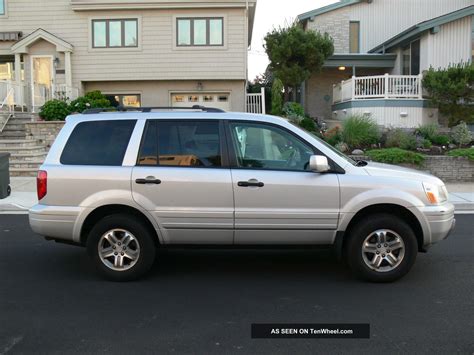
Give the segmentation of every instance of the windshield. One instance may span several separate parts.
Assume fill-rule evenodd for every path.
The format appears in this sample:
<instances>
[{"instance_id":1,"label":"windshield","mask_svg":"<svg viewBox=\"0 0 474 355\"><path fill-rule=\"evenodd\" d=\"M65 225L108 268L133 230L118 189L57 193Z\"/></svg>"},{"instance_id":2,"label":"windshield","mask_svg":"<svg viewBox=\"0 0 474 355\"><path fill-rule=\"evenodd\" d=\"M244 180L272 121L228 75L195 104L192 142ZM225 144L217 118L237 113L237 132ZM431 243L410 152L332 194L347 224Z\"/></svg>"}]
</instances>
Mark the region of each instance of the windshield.
<instances>
[{"instance_id":1,"label":"windshield","mask_svg":"<svg viewBox=\"0 0 474 355\"><path fill-rule=\"evenodd\" d=\"M357 162L351 158L347 156L319 137L313 133L291 122L290 123L309 134L319 142L344 159L353 165L357 166Z\"/></svg>"}]
</instances>

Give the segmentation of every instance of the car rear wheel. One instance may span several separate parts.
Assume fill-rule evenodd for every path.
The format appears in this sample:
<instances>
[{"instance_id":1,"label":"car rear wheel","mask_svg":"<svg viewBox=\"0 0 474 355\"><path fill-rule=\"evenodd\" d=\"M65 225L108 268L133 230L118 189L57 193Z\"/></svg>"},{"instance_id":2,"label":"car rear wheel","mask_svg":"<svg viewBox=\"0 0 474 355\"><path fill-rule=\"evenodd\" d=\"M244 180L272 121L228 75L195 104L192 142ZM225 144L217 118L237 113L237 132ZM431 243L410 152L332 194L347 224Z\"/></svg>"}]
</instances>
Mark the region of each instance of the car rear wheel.
<instances>
[{"instance_id":1,"label":"car rear wheel","mask_svg":"<svg viewBox=\"0 0 474 355\"><path fill-rule=\"evenodd\" d=\"M379 214L364 219L357 223L352 229L348 240L345 246L345 252L348 265L356 275L364 279L375 282L392 282L402 277L409 272L416 259L418 246L415 234L409 225L399 217L387 214Z\"/></svg>"},{"instance_id":2,"label":"car rear wheel","mask_svg":"<svg viewBox=\"0 0 474 355\"><path fill-rule=\"evenodd\" d=\"M91 231L87 240L87 246L88 252L101 275L108 279L115 281L127 281L137 279L146 273L151 267L155 259L156 249L151 232L146 228L133 217L128 215L117 214L105 217L96 224Z\"/></svg>"}]
</instances>

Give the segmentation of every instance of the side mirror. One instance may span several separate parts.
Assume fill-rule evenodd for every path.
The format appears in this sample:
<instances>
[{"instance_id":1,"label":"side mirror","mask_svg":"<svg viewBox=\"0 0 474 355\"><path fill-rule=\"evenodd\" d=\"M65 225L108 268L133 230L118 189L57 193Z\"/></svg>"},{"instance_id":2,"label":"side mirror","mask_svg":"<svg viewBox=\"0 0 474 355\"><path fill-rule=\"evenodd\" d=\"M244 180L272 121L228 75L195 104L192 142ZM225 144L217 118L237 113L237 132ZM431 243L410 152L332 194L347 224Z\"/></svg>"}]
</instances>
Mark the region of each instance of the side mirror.
<instances>
[{"instance_id":1,"label":"side mirror","mask_svg":"<svg viewBox=\"0 0 474 355\"><path fill-rule=\"evenodd\" d=\"M327 157L320 155L313 155L310 157L309 166L310 170L315 172L322 173L327 172L331 169L330 168Z\"/></svg>"}]
</instances>

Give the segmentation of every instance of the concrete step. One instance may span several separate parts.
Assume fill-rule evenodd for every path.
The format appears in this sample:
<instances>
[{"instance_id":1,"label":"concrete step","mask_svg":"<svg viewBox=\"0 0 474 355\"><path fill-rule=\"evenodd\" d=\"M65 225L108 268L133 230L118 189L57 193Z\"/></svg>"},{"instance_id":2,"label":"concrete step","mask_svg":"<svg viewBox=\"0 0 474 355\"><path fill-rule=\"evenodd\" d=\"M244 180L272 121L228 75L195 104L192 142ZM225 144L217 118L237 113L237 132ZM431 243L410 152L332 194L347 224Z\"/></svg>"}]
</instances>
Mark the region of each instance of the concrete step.
<instances>
[{"instance_id":1,"label":"concrete step","mask_svg":"<svg viewBox=\"0 0 474 355\"><path fill-rule=\"evenodd\" d=\"M26 161L22 161L10 160L10 169L19 169L30 168L34 168L38 169L40 167L43 162L42 160Z\"/></svg>"},{"instance_id":2,"label":"concrete step","mask_svg":"<svg viewBox=\"0 0 474 355\"><path fill-rule=\"evenodd\" d=\"M26 130L25 124L22 123L8 122L4 129L4 131L9 130Z\"/></svg>"},{"instance_id":3,"label":"concrete step","mask_svg":"<svg viewBox=\"0 0 474 355\"><path fill-rule=\"evenodd\" d=\"M23 161L39 161L43 162L45 160L47 153L45 152L22 152L18 153L14 153L10 155L10 161L18 161L16 162Z\"/></svg>"},{"instance_id":4,"label":"concrete step","mask_svg":"<svg viewBox=\"0 0 474 355\"><path fill-rule=\"evenodd\" d=\"M38 143L36 140L28 139L1 139L0 142L0 148L9 148L13 149L27 147L33 147L38 145Z\"/></svg>"},{"instance_id":5,"label":"concrete step","mask_svg":"<svg viewBox=\"0 0 474 355\"><path fill-rule=\"evenodd\" d=\"M26 139L26 130L4 130L4 131L0 133L0 140L20 139Z\"/></svg>"},{"instance_id":6,"label":"concrete step","mask_svg":"<svg viewBox=\"0 0 474 355\"><path fill-rule=\"evenodd\" d=\"M27 177L33 177L37 176L37 174L38 168L10 168L10 176L13 177L20 177L18 176Z\"/></svg>"},{"instance_id":7,"label":"concrete step","mask_svg":"<svg viewBox=\"0 0 474 355\"><path fill-rule=\"evenodd\" d=\"M8 152L12 154L16 153L29 152L36 152L34 153L40 152L44 152L46 155L46 149L44 146L36 145L35 146L17 147L0 147L0 152Z\"/></svg>"}]
</instances>

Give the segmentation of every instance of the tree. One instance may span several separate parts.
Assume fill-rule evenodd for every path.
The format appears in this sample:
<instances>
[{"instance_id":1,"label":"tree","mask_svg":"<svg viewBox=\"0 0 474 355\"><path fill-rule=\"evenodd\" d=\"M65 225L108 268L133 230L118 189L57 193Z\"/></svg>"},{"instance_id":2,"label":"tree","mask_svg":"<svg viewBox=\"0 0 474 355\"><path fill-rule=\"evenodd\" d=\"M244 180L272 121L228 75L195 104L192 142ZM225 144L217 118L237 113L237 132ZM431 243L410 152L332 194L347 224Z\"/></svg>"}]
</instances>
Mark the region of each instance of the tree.
<instances>
[{"instance_id":1,"label":"tree","mask_svg":"<svg viewBox=\"0 0 474 355\"><path fill-rule=\"evenodd\" d=\"M300 24L295 24L289 27L274 29L265 36L265 49L270 61L270 69L274 74L278 78L282 81L285 87L285 101L289 101L289 87L296 87L306 80L314 73L320 71L327 58L333 54L334 50L334 46L332 40L328 34L323 34L311 30L305 31Z\"/></svg>"},{"instance_id":2,"label":"tree","mask_svg":"<svg viewBox=\"0 0 474 355\"><path fill-rule=\"evenodd\" d=\"M474 63L461 63L454 66L451 66L446 69L438 69L430 68L423 78L423 86L428 93L433 103L439 107L440 112L449 118L449 125L452 126L462 121L469 123L474 123Z\"/></svg>"},{"instance_id":3,"label":"tree","mask_svg":"<svg viewBox=\"0 0 474 355\"><path fill-rule=\"evenodd\" d=\"M282 98L283 84L280 79L276 78L278 79L274 79L271 91L271 112L273 115L280 116L282 115L282 111L283 105Z\"/></svg>"}]
</instances>

